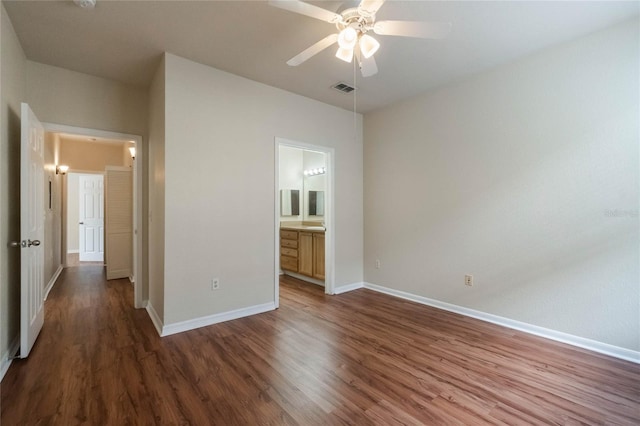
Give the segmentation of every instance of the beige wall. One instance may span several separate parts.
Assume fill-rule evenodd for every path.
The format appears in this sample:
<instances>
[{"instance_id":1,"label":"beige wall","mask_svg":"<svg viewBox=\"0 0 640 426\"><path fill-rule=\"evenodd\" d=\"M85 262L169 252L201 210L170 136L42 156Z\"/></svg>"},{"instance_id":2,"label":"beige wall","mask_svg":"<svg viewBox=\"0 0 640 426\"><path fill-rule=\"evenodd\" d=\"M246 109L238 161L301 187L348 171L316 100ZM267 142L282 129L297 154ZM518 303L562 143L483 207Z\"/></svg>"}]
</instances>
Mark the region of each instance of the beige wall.
<instances>
[{"instance_id":1,"label":"beige wall","mask_svg":"<svg viewBox=\"0 0 640 426\"><path fill-rule=\"evenodd\" d=\"M638 21L633 21L535 54L517 62L372 113L365 116L365 277L367 282L636 351L640 350L639 228L638 219L639 193L639 69ZM464 274L474 274L475 286L464 286ZM375 259L381 259L381 269L374 269Z\"/></svg>"},{"instance_id":2,"label":"beige wall","mask_svg":"<svg viewBox=\"0 0 640 426\"><path fill-rule=\"evenodd\" d=\"M123 144L109 143L103 143L87 141L69 140L61 136L60 164L67 164L72 171L91 171L104 172L106 166L127 166L124 160L123 153Z\"/></svg>"},{"instance_id":3,"label":"beige wall","mask_svg":"<svg viewBox=\"0 0 640 426\"><path fill-rule=\"evenodd\" d=\"M65 196L67 197L66 208L66 247L67 253L78 253L79 247L79 174L75 173L68 173L65 178L66 182L66 192Z\"/></svg>"},{"instance_id":4,"label":"beige wall","mask_svg":"<svg viewBox=\"0 0 640 426\"><path fill-rule=\"evenodd\" d=\"M150 174L148 178L149 184L149 280L148 294L149 304L156 312L160 320L164 320L164 294L165 288L164 283L165 277L164 273L165 245L165 149L165 63L163 59L154 77L150 90L149 121L149 166Z\"/></svg>"},{"instance_id":5,"label":"beige wall","mask_svg":"<svg viewBox=\"0 0 640 426\"><path fill-rule=\"evenodd\" d=\"M33 110L41 121L60 124L139 135L147 135L147 112L148 94L146 89L133 86L65 69L27 60L27 99Z\"/></svg>"},{"instance_id":6,"label":"beige wall","mask_svg":"<svg viewBox=\"0 0 640 426\"><path fill-rule=\"evenodd\" d=\"M63 176L55 173L56 166L59 156L60 141L57 135L49 133L45 133L45 169L44 173L45 213L44 263L44 280L43 284L46 288L57 271L63 264L61 252L62 244L62 182ZM51 194L48 193L51 186ZM49 197L52 198L49 204Z\"/></svg>"},{"instance_id":7,"label":"beige wall","mask_svg":"<svg viewBox=\"0 0 640 426\"><path fill-rule=\"evenodd\" d=\"M166 58L165 196L164 323L168 324L274 302L275 251L274 206L275 162L275 137L335 148L335 286L362 282L362 232L363 226L361 117L357 115L358 130L354 133L354 114L350 112L168 54ZM220 277L220 289L214 292L209 289L212 277ZM151 211L155 221L157 212Z\"/></svg>"},{"instance_id":8,"label":"beige wall","mask_svg":"<svg viewBox=\"0 0 640 426\"><path fill-rule=\"evenodd\" d=\"M20 249L6 247L9 241L18 241L20 237L19 201L20 151L20 103L26 100L26 58L3 5L0 5L0 18L0 376L7 364L8 351L18 349L11 346L19 336L20 276Z\"/></svg>"}]
</instances>

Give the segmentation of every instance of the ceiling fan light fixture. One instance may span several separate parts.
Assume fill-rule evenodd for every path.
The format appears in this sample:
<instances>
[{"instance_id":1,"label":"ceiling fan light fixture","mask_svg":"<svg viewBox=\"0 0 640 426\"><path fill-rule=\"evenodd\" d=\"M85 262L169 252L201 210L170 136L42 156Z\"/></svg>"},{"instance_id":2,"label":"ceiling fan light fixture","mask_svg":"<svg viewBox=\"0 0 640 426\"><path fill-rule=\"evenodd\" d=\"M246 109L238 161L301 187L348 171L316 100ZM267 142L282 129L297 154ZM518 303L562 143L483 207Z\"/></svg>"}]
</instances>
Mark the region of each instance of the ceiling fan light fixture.
<instances>
[{"instance_id":1,"label":"ceiling fan light fixture","mask_svg":"<svg viewBox=\"0 0 640 426\"><path fill-rule=\"evenodd\" d=\"M340 59L346 62L351 63L353 58L353 53L354 55L353 49L349 49L340 47L337 51L335 56Z\"/></svg>"},{"instance_id":2,"label":"ceiling fan light fixture","mask_svg":"<svg viewBox=\"0 0 640 426\"><path fill-rule=\"evenodd\" d=\"M359 46L362 53L365 58L369 58L376 53L380 46L379 42L371 36L365 34L360 37Z\"/></svg>"},{"instance_id":3,"label":"ceiling fan light fixture","mask_svg":"<svg viewBox=\"0 0 640 426\"><path fill-rule=\"evenodd\" d=\"M96 0L73 0L76 5L82 8L87 9L91 9L95 8L96 4Z\"/></svg>"},{"instance_id":4,"label":"ceiling fan light fixture","mask_svg":"<svg viewBox=\"0 0 640 426\"><path fill-rule=\"evenodd\" d=\"M353 49L356 44L358 39L358 35L355 29L351 27L345 27L340 33L338 39L338 43L341 49Z\"/></svg>"}]
</instances>

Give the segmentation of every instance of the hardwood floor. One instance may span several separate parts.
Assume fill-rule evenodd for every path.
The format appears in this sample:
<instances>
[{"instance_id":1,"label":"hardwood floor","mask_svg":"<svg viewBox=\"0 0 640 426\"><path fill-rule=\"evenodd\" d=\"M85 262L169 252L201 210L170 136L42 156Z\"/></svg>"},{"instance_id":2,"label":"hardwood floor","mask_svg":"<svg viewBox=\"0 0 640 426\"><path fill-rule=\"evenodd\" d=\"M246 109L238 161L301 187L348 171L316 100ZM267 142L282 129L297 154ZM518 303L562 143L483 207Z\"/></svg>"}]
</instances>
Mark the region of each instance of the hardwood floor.
<instances>
[{"instance_id":1,"label":"hardwood floor","mask_svg":"<svg viewBox=\"0 0 640 426\"><path fill-rule=\"evenodd\" d=\"M41 424L46 425L92 424L96 425L161 424L226 425L427 424L431 425L526 424L640 424L640 366L483 322L362 289L338 296L324 296L321 288L285 276L281 283L281 309L160 339L145 311L132 309L132 288L127 280L105 281L101 266L82 266L65 270L46 302L46 323L29 359L14 361L1 385L1 425Z\"/></svg>"}]
</instances>

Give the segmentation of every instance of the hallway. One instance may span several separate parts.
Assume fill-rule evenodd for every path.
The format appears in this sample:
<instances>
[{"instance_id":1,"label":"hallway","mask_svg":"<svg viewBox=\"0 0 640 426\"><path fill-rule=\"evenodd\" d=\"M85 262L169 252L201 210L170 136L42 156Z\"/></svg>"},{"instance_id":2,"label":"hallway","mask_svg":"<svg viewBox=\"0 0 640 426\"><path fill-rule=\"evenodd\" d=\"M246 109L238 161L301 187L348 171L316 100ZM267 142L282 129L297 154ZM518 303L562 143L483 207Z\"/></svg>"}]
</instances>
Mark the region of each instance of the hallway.
<instances>
[{"instance_id":1,"label":"hallway","mask_svg":"<svg viewBox=\"0 0 640 426\"><path fill-rule=\"evenodd\" d=\"M65 269L47 301L45 326L28 360L15 360L2 382L1 425L43 424L48 425L166 425L181 424L210 425L299 424L303 425L352 424L541 424L545 423L636 424L640 419L640 366L367 290L359 290L339 296L325 296L322 288L288 277L281 277L281 306L279 310L160 338L145 311L132 309L133 289L128 280L105 281L103 268L95 264Z\"/></svg>"}]
</instances>

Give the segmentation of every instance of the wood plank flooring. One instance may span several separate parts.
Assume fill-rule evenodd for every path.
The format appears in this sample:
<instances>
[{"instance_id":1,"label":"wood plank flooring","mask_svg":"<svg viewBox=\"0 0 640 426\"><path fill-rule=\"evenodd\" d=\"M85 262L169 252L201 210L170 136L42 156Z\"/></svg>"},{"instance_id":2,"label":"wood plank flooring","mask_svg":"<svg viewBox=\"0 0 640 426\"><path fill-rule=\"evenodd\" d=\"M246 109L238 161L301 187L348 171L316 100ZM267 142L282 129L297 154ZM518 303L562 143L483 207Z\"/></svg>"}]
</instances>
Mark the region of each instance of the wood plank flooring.
<instances>
[{"instance_id":1,"label":"wood plank flooring","mask_svg":"<svg viewBox=\"0 0 640 426\"><path fill-rule=\"evenodd\" d=\"M325 296L321 288L285 276L281 283L281 309L160 339L145 311L132 308L132 288L127 280L105 281L101 266L66 268L46 303L46 323L29 359L14 361L1 385L1 425L185 425L295 425L382 424L386 425L577 424L640 425L640 366L363 289L338 296Z\"/></svg>"}]
</instances>

